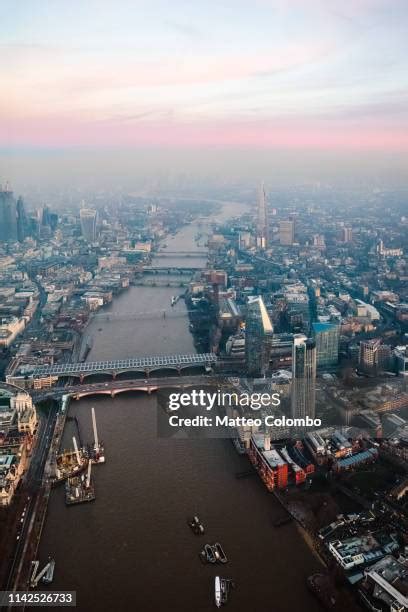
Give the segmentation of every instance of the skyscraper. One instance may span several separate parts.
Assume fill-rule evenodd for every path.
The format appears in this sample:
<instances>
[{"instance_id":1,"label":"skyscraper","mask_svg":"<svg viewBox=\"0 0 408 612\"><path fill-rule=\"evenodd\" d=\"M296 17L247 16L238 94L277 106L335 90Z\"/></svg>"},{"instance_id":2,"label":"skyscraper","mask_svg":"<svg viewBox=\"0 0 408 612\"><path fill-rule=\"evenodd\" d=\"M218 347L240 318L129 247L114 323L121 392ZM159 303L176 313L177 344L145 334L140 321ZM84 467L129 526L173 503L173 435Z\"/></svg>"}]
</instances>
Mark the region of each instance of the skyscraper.
<instances>
[{"instance_id":1,"label":"skyscraper","mask_svg":"<svg viewBox=\"0 0 408 612\"><path fill-rule=\"evenodd\" d=\"M316 370L316 345L313 339L308 339L304 334L295 334L294 338L292 356L292 394L291 398L292 414L292 418L305 418L308 416L314 419L315 413L315 392Z\"/></svg>"},{"instance_id":2,"label":"skyscraper","mask_svg":"<svg viewBox=\"0 0 408 612\"><path fill-rule=\"evenodd\" d=\"M13 242L17 240L17 218L16 203L12 192L7 183L3 190L0 186L0 240Z\"/></svg>"},{"instance_id":3,"label":"skyscraper","mask_svg":"<svg viewBox=\"0 0 408 612\"><path fill-rule=\"evenodd\" d=\"M388 345L384 345L381 338L377 338L361 341L359 347L359 360L358 362L359 370L369 375L376 376L381 370L385 370L390 366L391 352L391 347Z\"/></svg>"},{"instance_id":4,"label":"skyscraper","mask_svg":"<svg viewBox=\"0 0 408 612\"><path fill-rule=\"evenodd\" d=\"M294 228L295 222L292 220L282 220L279 224L279 240L281 245L288 246L293 245L294 241Z\"/></svg>"},{"instance_id":5,"label":"skyscraper","mask_svg":"<svg viewBox=\"0 0 408 612\"><path fill-rule=\"evenodd\" d=\"M44 226L50 226L50 210L48 206L46 205L44 205L44 206L41 213L41 225Z\"/></svg>"},{"instance_id":6,"label":"skyscraper","mask_svg":"<svg viewBox=\"0 0 408 612\"><path fill-rule=\"evenodd\" d=\"M316 344L316 352L317 368L333 367L338 364L340 325L338 323L324 322L325 323L315 322L312 325L313 334Z\"/></svg>"},{"instance_id":7,"label":"skyscraper","mask_svg":"<svg viewBox=\"0 0 408 612\"><path fill-rule=\"evenodd\" d=\"M352 242L352 228L350 227L343 227L342 230L342 237L341 235L342 242L347 243Z\"/></svg>"},{"instance_id":8,"label":"skyscraper","mask_svg":"<svg viewBox=\"0 0 408 612\"><path fill-rule=\"evenodd\" d=\"M17 233L18 241L21 242L28 236L28 222L25 210L24 202L21 196L17 200L16 208L17 214Z\"/></svg>"},{"instance_id":9,"label":"skyscraper","mask_svg":"<svg viewBox=\"0 0 408 612\"><path fill-rule=\"evenodd\" d=\"M97 210L84 208L80 210L81 231L84 238L89 242L95 242L96 238Z\"/></svg>"},{"instance_id":10,"label":"skyscraper","mask_svg":"<svg viewBox=\"0 0 408 612\"><path fill-rule=\"evenodd\" d=\"M264 375L268 368L269 362L270 343L273 335L273 327L269 316L262 298L259 296L248 303L245 332L245 355L247 372L249 376L259 377Z\"/></svg>"},{"instance_id":11,"label":"skyscraper","mask_svg":"<svg viewBox=\"0 0 408 612\"><path fill-rule=\"evenodd\" d=\"M258 204L258 212L257 235L257 246L265 250L268 246L269 232L268 215L266 197L265 191L263 182L260 189Z\"/></svg>"}]
</instances>

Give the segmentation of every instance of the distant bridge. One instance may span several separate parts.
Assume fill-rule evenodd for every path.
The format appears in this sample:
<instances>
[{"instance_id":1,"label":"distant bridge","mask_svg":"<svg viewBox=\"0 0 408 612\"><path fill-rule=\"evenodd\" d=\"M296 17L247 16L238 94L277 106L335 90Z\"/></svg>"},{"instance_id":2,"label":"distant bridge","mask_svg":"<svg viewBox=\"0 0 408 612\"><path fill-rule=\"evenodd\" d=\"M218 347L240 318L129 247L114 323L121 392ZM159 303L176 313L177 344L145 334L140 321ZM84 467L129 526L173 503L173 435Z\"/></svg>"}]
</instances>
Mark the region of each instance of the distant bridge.
<instances>
[{"instance_id":1,"label":"distant bridge","mask_svg":"<svg viewBox=\"0 0 408 612\"><path fill-rule=\"evenodd\" d=\"M173 318L184 318L188 316L189 312L196 312L196 311L184 309L182 310L174 308L136 312L116 312L112 311L102 312L93 315L93 319L98 322L107 321L116 321L139 320L148 320L160 318L162 319Z\"/></svg>"},{"instance_id":2,"label":"distant bridge","mask_svg":"<svg viewBox=\"0 0 408 612\"><path fill-rule=\"evenodd\" d=\"M196 386L204 387L214 385L220 386L220 378L209 375L197 375L195 376L172 376L160 378L153 378L146 380L113 380L107 383L95 383L79 385L73 385L62 387L56 387L49 389L35 391L31 391L34 402L43 401L47 399L56 399L60 398L64 395L68 395L72 398L77 400L87 396L104 395L114 397L119 394L127 392L143 392L150 394L160 389L173 388L181 389L181 390Z\"/></svg>"},{"instance_id":3,"label":"distant bridge","mask_svg":"<svg viewBox=\"0 0 408 612\"><path fill-rule=\"evenodd\" d=\"M143 268L143 274L149 274L186 275L190 275L194 273L203 268L203 266L199 266L194 267L180 266L172 265L174 266L147 266Z\"/></svg>"},{"instance_id":4,"label":"distant bridge","mask_svg":"<svg viewBox=\"0 0 408 612\"><path fill-rule=\"evenodd\" d=\"M52 377L74 377L79 378L81 382L87 377L96 374L105 374L110 375L114 378L121 373L130 372L142 372L147 378L152 371L171 369L180 373L183 369L195 367L201 367L210 368L217 363L217 356L212 353L203 353L201 354L164 355L116 360L93 362L67 363L57 364L49 366L40 366L35 369L32 374L32 378L36 379Z\"/></svg>"},{"instance_id":5,"label":"distant bridge","mask_svg":"<svg viewBox=\"0 0 408 612\"><path fill-rule=\"evenodd\" d=\"M173 256L188 257L194 257L207 258L209 252L205 250L199 251L175 251L164 249L154 254L154 258L161 257L165 257L169 255Z\"/></svg>"},{"instance_id":6,"label":"distant bridge","mask_svg":"<svg viewBox=\"0 0 408 612\"><path fill-rule=\"evenodd\" d=\"M132 283L132 285L137 286L162 287L172 287L177 288L184 287L188 285L188 279L182 280L173 279L171 280L169 279L141 278L139 279L135 279Z\"/></svg>"}]
</instances>

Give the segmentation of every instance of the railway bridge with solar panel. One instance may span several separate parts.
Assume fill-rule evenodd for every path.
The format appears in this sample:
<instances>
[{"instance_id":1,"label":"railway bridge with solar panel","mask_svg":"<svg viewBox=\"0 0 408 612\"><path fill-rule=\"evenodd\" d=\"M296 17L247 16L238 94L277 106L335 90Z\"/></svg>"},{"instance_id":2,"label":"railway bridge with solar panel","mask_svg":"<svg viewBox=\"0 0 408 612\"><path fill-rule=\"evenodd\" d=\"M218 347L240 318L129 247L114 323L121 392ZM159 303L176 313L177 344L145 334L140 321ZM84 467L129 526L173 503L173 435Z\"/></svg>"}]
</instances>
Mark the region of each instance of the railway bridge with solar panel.
<instances>
[{"instance_id":1,"label":"railway bridge with solar panel","mask_svg":"<svg viewBox=\"0 0 408 612\"><path fill-rule=\"evenodd\" d=\"M151 372L163 370L174 370L180 373L185 369L196 368L204 368L207 372L216 364L217 358L215 354L211 353L203 353L199 354L165 355L143 357L115 360L92 362L66 363L36 367L32 374L32 379L36 380L68 378L79 378L81 383L86 377L98 374L110 375L114 378L120 374L129 372L142 373L148 378Z\"/></svg>"}]
</instances>

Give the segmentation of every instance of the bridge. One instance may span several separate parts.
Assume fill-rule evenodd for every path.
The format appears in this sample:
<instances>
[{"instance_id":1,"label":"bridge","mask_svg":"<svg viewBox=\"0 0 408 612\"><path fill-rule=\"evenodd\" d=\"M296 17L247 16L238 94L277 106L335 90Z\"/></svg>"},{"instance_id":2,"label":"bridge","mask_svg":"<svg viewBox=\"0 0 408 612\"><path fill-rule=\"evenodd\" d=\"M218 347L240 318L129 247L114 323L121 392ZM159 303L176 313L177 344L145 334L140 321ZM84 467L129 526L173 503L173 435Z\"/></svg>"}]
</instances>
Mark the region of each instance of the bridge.
<instances>
[{"instance_id":1,"label":"bridge","mask_svg":"<svg viewBox=\"0 0 408 612\"><path fill-rule=\"evenodd\" d=\"M48 366L40 366L34 369L31 378L36 379L52 377L74 377L79 378L81 382L87 377L96 374L105 374L110 375L114 378L121 373L130 372L142 372L147 378L152 371L171 369L175 370L179 373L185 368L200 367L211 368L217 361L216 355L212 353L204 353L200 354L164 355L126 359L95 362L65 363Z\"/></svg>"},{"instance_id":2,"label":"bridge","mask_svg":"<svg viewBox=\"0 0 408 612\"><path fill-rule=\"evenodd\" d=\"M139 320L163 319L172 318L186 318L190 312L196 312L196 311L184 309L180 310L174 308L156 310L135 312L124 311L120 312L111 311L101 312L93 315L93 320L99 321L116 321Z\"/></svg>"},{"instance_id":3,"label":"bridge","mask_svg":"<svg viewBox=\"0 0 408 612\"><path fill-rule=\"evenodd\" d=\"M60 398L64 395L68 395L73 399L79 400L84 397L90 396L103 395L114 397L119 394L129 392L144 392L150 395L151 393L161 389L172 388L176 388L182 390L197 386L203 387L215 385L219 387L221 383L219 378L211 375L197 375L193 376L173 376L158 378L151 378L144 380L113 380L107 383L94 383L79 385L71 385L36 391L34 390L30 391L34 402L43 401L47 399L56 399Z\"/></svg>"},{"instance_id":4,"label":"bridge","mask_svg":"<svg viewBox=\"0 0 408 612\"><path fill-rule=\"evenodd\" d=\"M184 287L188 285L188 279L182 280L178 280L173 277L172 279L158 279L152 278L148 279L144 278L140 279L136 279L132 281L132 285L137 286L162 287L167 287L180 288Z\"/></svg>"},{"instance_id":5,"label":"bridge","mask_svg":"<svg viewBox=\"0 0 408 612\"><path fill-rule=\"evenodd\" d=\"M192 257L207 258L208 254L208 250L196 251L178 251L163 249L165 250L161 250L154 254L154 258L161 257L165 257L169 255L173 256L188 257Z\"/></svg>"},{"instance_id":6,"label":"bridge","mask_svg":"<svg viewBox=\"0 0 408 612\"><path fill-rule=\"evenodd\" d=\"M197 265L196 267L192 266L181 266L174 265L170 266L147 266L143 268L143 274L155 274L178 275L191 275L199 270L203 270L203 266Z\"/></svg>"}]
</instances>

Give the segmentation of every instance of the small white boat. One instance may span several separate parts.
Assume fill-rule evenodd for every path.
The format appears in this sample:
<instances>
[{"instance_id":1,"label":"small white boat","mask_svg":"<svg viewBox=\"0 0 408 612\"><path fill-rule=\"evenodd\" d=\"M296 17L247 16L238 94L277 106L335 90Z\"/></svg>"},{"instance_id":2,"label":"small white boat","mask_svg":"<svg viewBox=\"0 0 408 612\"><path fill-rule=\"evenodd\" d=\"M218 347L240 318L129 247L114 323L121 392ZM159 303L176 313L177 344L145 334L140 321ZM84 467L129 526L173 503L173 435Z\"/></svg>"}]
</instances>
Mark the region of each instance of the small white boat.
<instances>
[{"instance_id":1,"label":"small white boat","mask_svg":"<svg viewBox=\"0 0 408 612\"><path fill-rule=\"evenodd\" d=\"M219 576L215 576L215 603L218 608L221 607L222 602L221 597L221 581Z\"/></svg>"}]
</instances>

